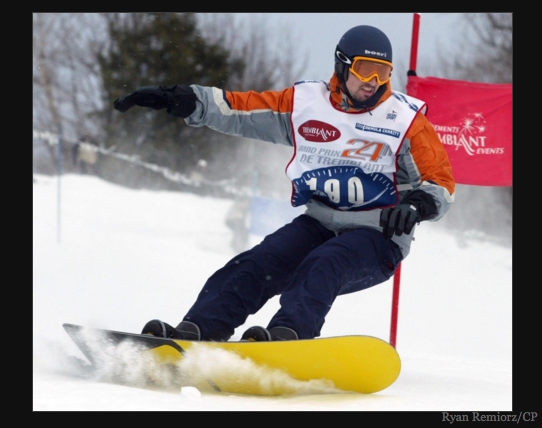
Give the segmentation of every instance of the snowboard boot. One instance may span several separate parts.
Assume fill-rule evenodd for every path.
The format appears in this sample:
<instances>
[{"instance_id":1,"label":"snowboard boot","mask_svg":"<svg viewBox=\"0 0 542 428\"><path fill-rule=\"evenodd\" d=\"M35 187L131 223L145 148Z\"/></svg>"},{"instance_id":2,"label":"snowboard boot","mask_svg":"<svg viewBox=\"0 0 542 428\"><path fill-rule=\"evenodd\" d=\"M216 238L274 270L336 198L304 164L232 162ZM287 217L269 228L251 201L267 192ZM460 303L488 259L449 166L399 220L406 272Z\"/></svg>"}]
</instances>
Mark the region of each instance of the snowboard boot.
<instances>
[{"instance_id":1,"label":"snowboard boot","mask_svg":"<svg viewBox=\"0 0 542 428\"><path fill-rule=\"evenodd\" d=\"M268 330L271 336L271 340L276 341L282 341L297 340L299 339L297 333L293 329L286 327L273 327Z\"/></svg>"},{"instance_id":2,"label":"snowboard boot","mask_svg":"<svg viewBox=\"0 0 542 428\"><path fill-rule=\"evenodd\" d=\"M175 328L168 324L159 320L150 320L144 327L141 334L147 334L159 337L176 339L197 341L201 340L201 336L199 328L196 324L186 321L181 322Z\"/></svg>"},{"instance_id":3,"label":"snowboard boot","mask_svg":"<svg viewBox=\"0 0 542 428\"><path fill-rule=\"evenodd\" d=\"M259 326L255 326L250 328L244 332L241 341L275 341L294 340L298 340L298 336L296 332L292 329L285 327L274 327L268 330L268 329Z\"/></svg>"},{"instance_id":4,"label":"snowboard boot","mask_svg":"<svg viewBox=\"0 0 542 428\"><path fill-rule=\"evenodd\" d=\"M271 336L269 332L266 328L258 326L254 326L245 331L241 338L241 341L271 341Z\"/></svg>"}]
</instances>

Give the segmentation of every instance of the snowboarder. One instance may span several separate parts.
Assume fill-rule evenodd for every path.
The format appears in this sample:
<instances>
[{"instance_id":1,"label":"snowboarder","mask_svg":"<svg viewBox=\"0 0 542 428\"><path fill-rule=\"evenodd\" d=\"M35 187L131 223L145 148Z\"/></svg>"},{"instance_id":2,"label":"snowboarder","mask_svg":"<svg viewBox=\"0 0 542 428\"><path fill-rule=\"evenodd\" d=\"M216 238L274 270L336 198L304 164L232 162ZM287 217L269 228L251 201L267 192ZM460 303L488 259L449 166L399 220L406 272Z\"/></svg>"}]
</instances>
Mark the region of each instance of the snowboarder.
<instances>
[{"instance_id":1,"label":"snowboarder","mask_svg":"<svg viewBox=\"0 0 542 428\"><path fill-rule=\"evenodd\" d=\"M293 185L292 206L306 205L306 212L268 236L258 245L236 256L207 280L194 304L175 328L159 319L148 322L141 332L158 336L192 340L227 341L249 316L259 311L270 298L280 295L280 308L266 327L250 327L240 340L289 340L314 338L319 336L326 317L337 296L359 291L387 281L404 258L408 255L416 224L425 220L436 221L447 212L454 199L455 183L447 154L435 130L424 115L426 107L424 102L391 89L390 79L393 67L391 43L385 33L373 26L362 25L349 29L339 41L334 53L335 71L330 81L303 81L281 91L235 92L197 85L153 86L140 88L116 100L113 107L123 113L136 105L157 110L166 108L168 114L184 119L187 125L198 127L206 126L221 132L293 147L293 155L286 172Z\"/></svg>"}]
</instances>

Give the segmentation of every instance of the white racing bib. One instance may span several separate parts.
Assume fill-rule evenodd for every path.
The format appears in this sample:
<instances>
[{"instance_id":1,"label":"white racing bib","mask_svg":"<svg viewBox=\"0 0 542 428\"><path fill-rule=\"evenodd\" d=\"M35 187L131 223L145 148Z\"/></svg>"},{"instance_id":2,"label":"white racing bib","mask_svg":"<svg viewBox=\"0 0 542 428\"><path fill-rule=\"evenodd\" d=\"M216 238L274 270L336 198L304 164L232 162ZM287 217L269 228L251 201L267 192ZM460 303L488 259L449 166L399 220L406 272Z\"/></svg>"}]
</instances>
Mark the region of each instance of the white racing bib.
<instances>
[{"instance_id":1,"label":"white racing bib","mask_svg":"<svg viewBox=\"0 0 542 428\"><path fill-rule=\"evenodd\" d=\"M399 201L394 177L397 170L396 157L406 133L420 109L425 107L424 102L395 91L392 96L369 113L347 113L334 108L330 101L329 90L324 81L298 82L295 87L292 117L295 151L292 159L286 168L286 172L293 184L292 206L304 205L313 197L336 209L343 210L365 210L395 205Z\"/></svg>"}]
</instances>

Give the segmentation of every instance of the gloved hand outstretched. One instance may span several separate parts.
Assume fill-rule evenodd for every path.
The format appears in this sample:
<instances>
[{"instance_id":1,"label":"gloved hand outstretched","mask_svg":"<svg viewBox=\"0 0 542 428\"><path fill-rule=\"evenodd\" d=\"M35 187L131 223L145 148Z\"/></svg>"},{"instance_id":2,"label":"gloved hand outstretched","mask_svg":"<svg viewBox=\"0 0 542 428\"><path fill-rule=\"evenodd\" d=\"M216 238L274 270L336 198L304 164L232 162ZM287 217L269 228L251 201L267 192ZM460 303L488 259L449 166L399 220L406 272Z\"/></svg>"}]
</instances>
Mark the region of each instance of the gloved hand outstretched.
<instances>
[{"instance_id":1,"label":"gloved hand outstretched","mask_svg":"<svg viewBox=\"0 0 542 428\"><path fill-rule=\"evenodd\" d=\"M391 239L394 234L400 237L403 233L410 234L415 224L421 221L421 216L415 206L410 204L400 204L393 207L386 208L382 210L380 220L380 226L383 227L383 234L386 239Z\"/></svg>"},{"instance_id":2,"label":"gloved hand outstretched","mask_svg":"<svg viewBox=\"0 0 542 428\"><path fill-rule=\"evenodd\" d=\"M195 111L197 97L191 87L183 84L170 87L162 86L149 86L140 88L133 92L114 101L114 108L121 112L125 112L134 106L147 107L156 110L167 108L167 113L173 116L184 118L188 117Z\"/></svg>"},{"instance_id":3,"label":"gloved hand outstretched","mask_svg":"<svg viewBox=\"0 0 542 428\"><path fill-rule=\"evenodd\" d=\"M438 209L434 199L427 192L418 189L405 196L398 205L383 209L380 218L380 225L383 229L383 234L386 239L390 239L395 235L400 236L404 233L408 235L412 232L414 225L419 222L435 218L438 214Z\"/></svg>"}]
</instances>

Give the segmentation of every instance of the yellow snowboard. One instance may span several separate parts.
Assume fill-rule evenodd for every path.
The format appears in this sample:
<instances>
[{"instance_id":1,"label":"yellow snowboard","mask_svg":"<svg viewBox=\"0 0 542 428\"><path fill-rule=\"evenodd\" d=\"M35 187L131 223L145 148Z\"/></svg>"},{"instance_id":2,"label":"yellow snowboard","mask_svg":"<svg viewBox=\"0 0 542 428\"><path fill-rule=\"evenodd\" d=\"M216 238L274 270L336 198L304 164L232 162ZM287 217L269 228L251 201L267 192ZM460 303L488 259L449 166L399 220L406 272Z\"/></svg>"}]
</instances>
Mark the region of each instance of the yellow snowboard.
<instances>
[{"instance_id":1,"label":"yellow snowboard","mask_svg":"<svg viewBox=\"0 0 542 428\"><path fill-rule=\"evenodd\" d=\"M168 367L168 376L177 376L187 385L194 386L201 390L241 394L268 395L282 395L295 394L303 390L303 385L317 383L316 393L329 393L332 389L344 392L374 393L389 387L399 376L401 366L400 359L395 349L385 341L374 337L357 335L289 341L259 342L201 342L159 338L154 336L85 328L71 324L64 324L63 327L86 357L95 366L104 365L103 356L104 349L115 350L130 345L137 346L137 360L143 361L146 357L146 374L151 377L159 372L158 368ZM123 366L135 367L139 362L131 360L128 364L124 361Z\"/></svg>"}]
</instances>

